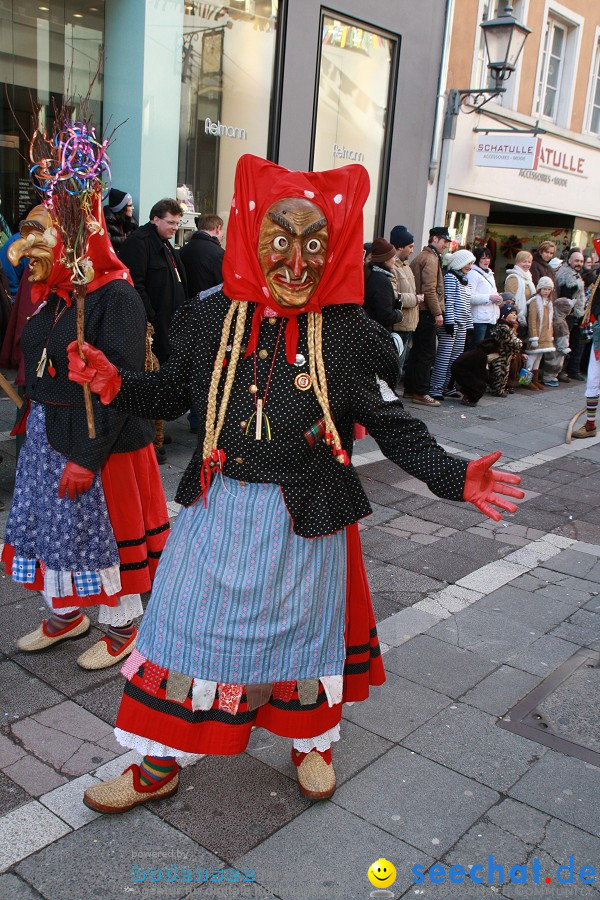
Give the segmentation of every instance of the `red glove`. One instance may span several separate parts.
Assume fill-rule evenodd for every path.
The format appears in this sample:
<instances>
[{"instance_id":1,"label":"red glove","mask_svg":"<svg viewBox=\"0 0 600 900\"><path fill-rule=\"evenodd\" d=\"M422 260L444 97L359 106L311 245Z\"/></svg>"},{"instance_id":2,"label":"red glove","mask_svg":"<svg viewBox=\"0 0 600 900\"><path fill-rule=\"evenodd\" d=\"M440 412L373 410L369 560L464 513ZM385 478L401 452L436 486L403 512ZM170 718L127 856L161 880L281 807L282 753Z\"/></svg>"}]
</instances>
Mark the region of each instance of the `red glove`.
<instances>
[{"instance_id":1,"label":"red glove","mask_svg":"<svg viewBox=\"0 0 600 900\"><path fill-rule=\"evenodd\" d=\"M67 352L69 363L69 379L80 384L89 384L91 391L99 395L101 401L104 405L108 405L120 390L122 380L117 369L100 350L85 342L81 345L85 356L85 360L81 359L77 342L73 341L67 347Z\"/></svg>"},{"instance_id":2,"label":"red glove","mask_svg":"<svg viewBox=\"0 0 600 900\"><path fill-rule=\"evenodd\" d=\"M58 491L59 498L64 498L66 493L71 500L75 500L77 496L86 492L91 488L95 473L69 460L65 465L59 484Z\"/></svg>"},{"instance_id":3,"label":"red glove","mask_svg":"<svg viewBox=\"0 0 600 900\"><path fill-rule=\"evenodd\" d=\"M496 521L501 520L501 514L490 506L490 502L504 511L515 512L517 508L514 503L497 496L495 492L519 499L524 498L524 491L517 488L510 487L511 484L520 484L522 478L515 474L492 469L491 467L502 455L501 450L472 461L468 464L463 495L463 499L472 503L486 515Z\"/></svg>"}]
</instances>

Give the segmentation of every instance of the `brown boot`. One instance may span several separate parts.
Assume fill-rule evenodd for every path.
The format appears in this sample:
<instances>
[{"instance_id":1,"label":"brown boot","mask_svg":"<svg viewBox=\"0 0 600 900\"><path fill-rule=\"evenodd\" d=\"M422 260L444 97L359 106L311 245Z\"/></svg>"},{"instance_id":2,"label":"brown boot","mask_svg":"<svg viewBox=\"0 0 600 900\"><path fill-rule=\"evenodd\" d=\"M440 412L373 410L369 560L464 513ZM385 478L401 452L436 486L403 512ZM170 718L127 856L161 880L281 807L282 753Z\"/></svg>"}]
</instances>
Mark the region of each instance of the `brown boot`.
<instances>
[{"instance_id":1,"label":"brown boot","mask_svg":"<svg viewBox=\"0 0 600 900\"><path fill-rule=\"evenodd\" d=\"M533 372L532 385L535 390L542 391L544 390L544 388L539 377L539 369Z\"/></svg>"}]
</instances>

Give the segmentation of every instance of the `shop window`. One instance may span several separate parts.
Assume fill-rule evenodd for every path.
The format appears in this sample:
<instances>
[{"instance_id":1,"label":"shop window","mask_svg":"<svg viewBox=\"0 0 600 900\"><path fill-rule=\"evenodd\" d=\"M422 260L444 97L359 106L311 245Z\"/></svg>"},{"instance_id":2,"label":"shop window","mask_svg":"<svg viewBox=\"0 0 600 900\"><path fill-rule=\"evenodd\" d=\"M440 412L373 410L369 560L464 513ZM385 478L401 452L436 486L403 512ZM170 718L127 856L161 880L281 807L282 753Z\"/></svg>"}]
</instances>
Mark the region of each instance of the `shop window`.
<instances>
[{"instance_id":1,"label":"shop window","mask_svg":"<svg viewBox=\"0 0 600 900\"><path fill-rule=\"evenodd\" d=\"M384 220L393 108L400 38L353 20L341 19L337 15L321 12L321 44L319 57L311 157L311 167L317 171L340 167L353 162L364 165L371 178L371 192L365 208L365 234L367 238L382 234Z\"/></svg>"},{"instance_id":2,"label":"shop window","mask_svg":"<svg viewBox=\"0 0 600 900\"><path fill-rule=\"evenodd\" d=\"M215 213L227 219L233 192L233 180L237 159L246 152L264 157L268 155L279 19L282 5L281 0L229 0L228 4L214 0L185 0L184 19L178 182L189 187L196 213Z\"/></svg>"},{"instance_id":3,"label":"shop window","mask_svg":"<svg viewBox=\"0 0 600 900\"><path fill-rule=\"evenodd\" d=\"M575 80L583 20L574 14L572 19L550 14L546 22L538 67L537 84L533 113L537 117L548 119L568 129L570 122Z\"/></svg>"},{"instance_id":4,"label":"shop window","mask_svg":"<svg viewBox=\"0 0 600 900\"><path fill-rule=\"evenodd\" d=\"M597 37L590 83L588 105L586 116L586 131L600 136L600 37Z\"/></svg>"},{"instance_id":5,"label":"shop window","mask_svg":"<svg viewBox=\"0 0 600 900\"><path fill-rule=\"evenodd\" d=\"M28 178L28 139L32 124L32 100L40 103L39 122L49 130L52 126L54 105L61 106L64 91L76 99L90 92L89 112L93 123L100 129L102 112L102 71L98 69L104 37L104 0L96 0L89 5L75 0L47 0L42 4L12 0L0 0L0 191L2 202L0 209L8 223L16 224L28 205L37 198Z\"/></svg>"}]
</instances>

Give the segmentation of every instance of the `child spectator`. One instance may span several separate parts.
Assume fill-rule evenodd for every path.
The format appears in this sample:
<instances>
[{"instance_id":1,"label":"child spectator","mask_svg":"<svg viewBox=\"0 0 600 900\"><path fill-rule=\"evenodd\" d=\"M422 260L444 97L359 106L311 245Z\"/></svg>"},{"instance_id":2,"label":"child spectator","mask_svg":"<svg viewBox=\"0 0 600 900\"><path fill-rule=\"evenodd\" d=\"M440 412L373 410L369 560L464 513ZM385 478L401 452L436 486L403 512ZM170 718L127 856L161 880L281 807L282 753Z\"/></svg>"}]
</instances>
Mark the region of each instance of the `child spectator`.
<instances>
[{"instance_id":1,"label":"child spectator","mask_svg":"<svg viewBox=\"0 0 600 900\"><path fill-rule=\"evenodd\" d=\"M489 363L489 377L490 392L493 396L506 397L508 393L509 376L512 361L521 357L522 342L517 335L518 322L516 309L511 303L504 303L500 309L500 318L493 331L493 335L498 349L498 357Z\"/></svg>"},{"instance_id":2,"label":"child spectator","mask_svg":"<svg viewBox=\"0 0 600 900\"><path fill-rule=\"evenodd\" d=\"M539 387L543 386L539 376L539 369L542 358L545 354L551 354L555 351L553 335L553 305L551 297L555 286L548 276L544 276L537 282L536 293L529 299L527 313L528 337L527 349L528 354L532 359L530 367L533 372L532 383ZM551 375L542 383L551 387L558 387L558 380Z\"/></svg>"}]
</instances>

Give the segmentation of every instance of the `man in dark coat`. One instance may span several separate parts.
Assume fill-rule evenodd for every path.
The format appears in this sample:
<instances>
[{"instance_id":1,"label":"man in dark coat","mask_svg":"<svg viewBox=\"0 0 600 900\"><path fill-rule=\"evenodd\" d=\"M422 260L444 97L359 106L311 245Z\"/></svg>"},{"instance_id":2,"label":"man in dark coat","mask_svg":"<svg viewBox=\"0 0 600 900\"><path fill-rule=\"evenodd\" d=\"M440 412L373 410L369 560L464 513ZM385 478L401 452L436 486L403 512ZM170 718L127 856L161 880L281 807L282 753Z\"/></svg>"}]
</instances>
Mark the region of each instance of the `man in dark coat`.
<instances>
[{"instance_id":1,"label":"man in dark coat","mask_svg":"<svg viewBox=\"0 0 600 900\"><path fill-rule=\"evenodd\" d=\"M188 293L190 298L223 282L222 269L222 263L224 251L221 245L223 230L223 219L216 215L208 214L196 217L197 230L188 242L180 251L180 258L185 268L188 285Z\"/></svg>"},{"instance_id":2,"label":"man in dark coat","mask_svg":"<svg viewBox=\"0 0 600 900\"><path fill-rule=\"evenodd\" d=\"M165 198L155 203L150 212L150 221L139 228L126 239L119 252L119 258L129 269L134 285L144 303L147 319L154 325L154 337L153 350L161 365L167 361L171 350L168 338L170 324L177 308L187 297L187 287L185 270L176 251L169 242L176 234L181 216L181 207L175 199Z\"/></svg>"}]
</instances>

